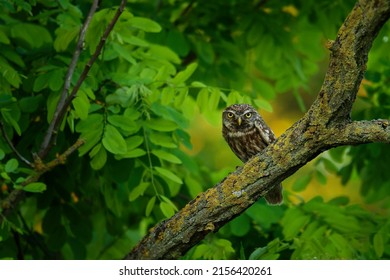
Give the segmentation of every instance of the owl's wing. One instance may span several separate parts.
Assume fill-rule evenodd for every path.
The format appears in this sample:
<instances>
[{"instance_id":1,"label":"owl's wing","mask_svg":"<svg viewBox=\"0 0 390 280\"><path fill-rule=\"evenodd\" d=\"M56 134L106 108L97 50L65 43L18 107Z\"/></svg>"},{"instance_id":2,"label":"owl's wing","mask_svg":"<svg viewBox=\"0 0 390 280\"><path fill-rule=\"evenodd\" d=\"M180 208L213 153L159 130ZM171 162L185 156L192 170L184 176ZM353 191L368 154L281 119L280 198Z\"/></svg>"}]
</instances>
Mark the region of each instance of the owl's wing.
<instances>
[{"instance_id":1,"label":"owl's wing","mask_svg":"<svg viewBox=\"0 0 390 280\"><path fill-rule=\"evenodd\" d=\"M267 145L268 145L276 140L276 138L273 132L267 125L261 117L259 117L259 118L255 120L255 126L258 130L261 136L261 137L266 144Z\"/></svg>"}]
</instances>

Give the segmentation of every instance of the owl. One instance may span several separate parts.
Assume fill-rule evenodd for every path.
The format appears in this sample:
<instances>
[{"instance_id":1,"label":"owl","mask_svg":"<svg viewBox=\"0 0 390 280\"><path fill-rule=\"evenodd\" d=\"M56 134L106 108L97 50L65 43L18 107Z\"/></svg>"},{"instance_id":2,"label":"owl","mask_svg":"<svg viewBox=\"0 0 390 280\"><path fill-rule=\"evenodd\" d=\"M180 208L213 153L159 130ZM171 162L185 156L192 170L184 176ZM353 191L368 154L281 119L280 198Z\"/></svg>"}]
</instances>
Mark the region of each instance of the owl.
<instances>
[{"instance_id":1,"label":"owl","mask_svg":"<svg viewBox=\"0 0 390 280\"><path fill-rule=\"evenodd\" d=\"M276 138L273 132L264 121L258 112L249 104L235 104L228 107L223 111L222 118L222 133L224 138L237 157L244 163L257 154L276 139ZM278 184L265 195L266 201L270 204L275 205L281 204L283 199L282 192L282 188L281 184Z\"/></svg>"}]
</instances>

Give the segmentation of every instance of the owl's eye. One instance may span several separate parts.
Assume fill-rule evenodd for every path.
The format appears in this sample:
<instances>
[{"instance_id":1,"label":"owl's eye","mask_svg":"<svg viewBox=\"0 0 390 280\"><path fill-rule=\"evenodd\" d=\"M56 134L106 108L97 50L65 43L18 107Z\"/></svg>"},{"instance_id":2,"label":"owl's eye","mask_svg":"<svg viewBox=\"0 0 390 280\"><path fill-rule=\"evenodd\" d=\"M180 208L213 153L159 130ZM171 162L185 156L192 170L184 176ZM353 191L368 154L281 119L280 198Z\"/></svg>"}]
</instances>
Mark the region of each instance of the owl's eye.
<instances>
[{"instance_id":1,"label":"owl's eye","mask_svg":"<svg viewBox=\"0 0 390 280\"><path fill-rule=\"evenodd\" d=\"M233 118L234 114L230 112L227 113L228 118Z\"/></svg>"},{"instance_id":2,"label":"owl's eye","mask_svg":"<svg viewBox=\"0 0 390 280\"><path fill-rule=\"evenodd\" d=\"M252 113L246 113L245 116L246 118L250 118L252 115Z\"/></svg>"}]
</instances>

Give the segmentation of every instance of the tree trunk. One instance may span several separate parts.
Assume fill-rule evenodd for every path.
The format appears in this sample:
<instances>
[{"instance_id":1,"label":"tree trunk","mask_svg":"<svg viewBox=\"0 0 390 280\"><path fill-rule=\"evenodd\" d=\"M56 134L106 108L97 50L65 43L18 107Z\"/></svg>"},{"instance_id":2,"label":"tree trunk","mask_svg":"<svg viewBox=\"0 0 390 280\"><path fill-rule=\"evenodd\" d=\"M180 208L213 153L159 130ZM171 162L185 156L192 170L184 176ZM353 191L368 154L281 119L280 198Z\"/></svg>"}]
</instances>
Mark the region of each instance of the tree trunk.
<instances>
[{"instance_id":1,"label":"tree trunk","mask_svg":"<svg viewBox=\"0 0 390 280\"><path fill-rule=\"evenodd\" d=\"M317 98L307 113L297 122L292 126L275 142L215 186L200 194L172 217L156 225L133 249L125 259L177 259L201 240L210 232L214 232L231 220L242 213L275 185L281 182L322 152L334 147L344 145L353 145L374 142L390 143L390 120L351 121L350 116L353 104L366 68L368 53L375 38L379 31L390 16L390 0L364 0L358 1L340 29L336 39L327 45L331 53L329 67L323 84Z\"/></svg>"}]
</instances>

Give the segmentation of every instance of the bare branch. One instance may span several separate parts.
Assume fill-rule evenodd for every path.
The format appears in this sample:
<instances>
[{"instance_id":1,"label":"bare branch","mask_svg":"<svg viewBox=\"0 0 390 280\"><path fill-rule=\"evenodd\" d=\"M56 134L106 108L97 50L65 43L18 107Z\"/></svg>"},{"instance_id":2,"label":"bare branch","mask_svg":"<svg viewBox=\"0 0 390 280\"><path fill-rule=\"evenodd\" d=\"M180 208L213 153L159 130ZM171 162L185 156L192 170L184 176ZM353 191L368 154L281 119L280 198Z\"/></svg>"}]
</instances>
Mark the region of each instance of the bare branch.
<instances>
[{"instance_id":1,"label":"bare branch","mask_svg":"<svg viewBox=\"0 0 390 280\"><path fill-rule=\"evenodd\" d=\"M84 139L79 139L63 153L59 155L54 159L46 164L41 161L40 157L36 156L33 166L34 166L34 174L30 175L26 180L21 183L22 188L23 187L33 182L37 182L42 175L47 172L51 170L58 165L65 164L69 156L85 143ZM7 197L0 202L0 225L3 221L3 220L13 209L24 196L24 192L23 189L13 189Z\"/></svg>"},{"instance_id":2,"label":"bare branch","mask_svg":"<svg viewBox=\"0 0 390 280\"><path fill-rule=\"evenodd\" d=\"M69 90L71 84L71 80L79 59L80 54L83 47L85 36L90 23L95 12L98 6L99 0L94 0L84 23L81 28L78 41L70 64L69 65L65 78L64 86L59 100L51 122L46 133L39 152L39 156L44 159L51 147L55 141L57 133L58 128L61 122L63 117L63 113L62 113Z\"/></svg>"},{"instance_id":3,"label":"bare branch","mask_svg":"<svg viewBox=\"0 0 390 280\"><path fill-rule=\"evenodd\" d=\"M15 147L12 142L9 138L5 130L4 124L0 121L0 129L3 136L9 146L19 159L26 164L30 166L32 166L31 162L29 161L19 153L19 152Z\"/></svg>"},{"instance_id":4,"label":"bare branch","mask_svg":"<svg viewBox=\"0 0 390 280\"><path fill-rule=\"evenodd\" d=\"M59 127L71 102L76 95L78 90L85 79L91 67L98 57L109 35L123 11L127 2L126 0L122 0L118 9L112 20L106 29L93 55L85 67L79 79L68 97L68 93L70 86L70 82L80 54L85 36L85 34L93 15L97 8L98 1L94 0L86 20L80 32L78 43L67 73L63 91L52 121L50 124L43 141L39 153L34 156L34 164L30 163L34 168L35 174L32 175L25 180L22 185L24 186L30 183L35 182L40 178L40 176L58 165L66 162L68 156L78 149L85 142L82 140L78 140L60 156L58 156L53 160L46 164L41 160L47 156L47 155L55 141L58 130ZM0 201L0 225L3 220L24 196L24 190L13 190L4 200Z\"/></svg>"},{"instance_id":5,"label":"bare branch","mask_svg":"<svg viewBox=\"0 0 390 280\"><path fill-rule=\"evenodd\" d=\"M60 125L64 116L72 101L75 97L81 85L86 78L92 66L96 60L99 56L106 41L108 37L115 25L120 16L124 10L127 0L122 0L118 8L116 13L104 32L98 44L94 53L89 60L85 66L77 82L69 96L65 95L66 99L64 99L62 103L57 106L56 112L56 116L51 123L45 137L45 140L39 153L39 155L42 159L47 154L51 147L53 143L52 141L57 133Z\"/></svg>"}]
</instances>

